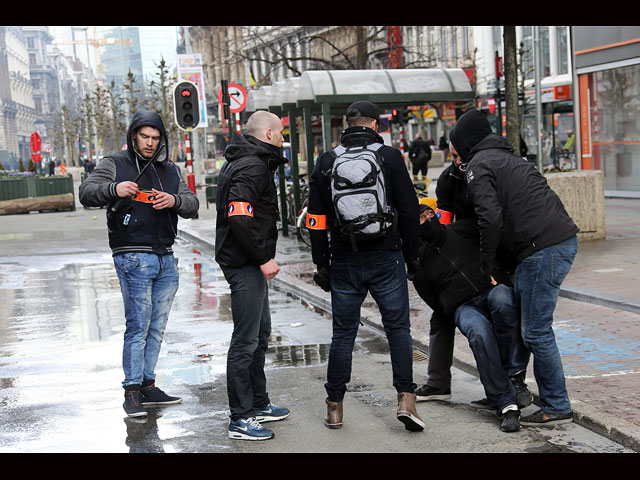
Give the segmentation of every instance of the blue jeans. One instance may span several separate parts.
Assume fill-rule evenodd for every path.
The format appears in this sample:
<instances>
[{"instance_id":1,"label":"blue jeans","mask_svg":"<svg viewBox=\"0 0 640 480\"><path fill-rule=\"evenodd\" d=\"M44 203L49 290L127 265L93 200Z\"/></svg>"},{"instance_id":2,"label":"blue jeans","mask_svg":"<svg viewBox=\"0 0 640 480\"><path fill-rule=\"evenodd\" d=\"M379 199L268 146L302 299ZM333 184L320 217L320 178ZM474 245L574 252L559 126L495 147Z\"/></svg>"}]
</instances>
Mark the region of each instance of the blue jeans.
<instances>
[{"instance_id":1,"label":"blue jeans","mask_svg":"<svg viewBox=\"0 0 640 480\"><path fill-rule=\"evenodd\" d=\"M343 400L350 379L352 366L352 354L360 320L361 306L369 291L377 303L389 345L393 377L393 384L398 392L414 392L416 386L413 382L413 353L410 329L408 286L403 255L398 251L338 253L333 255L330 274L333 323L333 332L328 361L327 380L325 387L330 401L338 402Z\"/></svg>"},{"instance_id":2,"label":"blue jeans","mask_svg":"<svg viewBox=\"0 0 640 480\"><path fill-rule=\"evenodd\" d=\"M515 390L510 377L526 369L529 358L529 353L522 340L520 326L520 314L517 301L512 288L501 284L458 307L455 313L456 325L469 341L487 398L499 412L507 405L516 404Z\"/></svg>"},{"instance_id":3,"label":"blue jeans","mask_svg":"<svg viewBox=\"0 0 640 480\"><path fill-rule=\"evenodd\" d=\"M125 379L122 384L124 388L140 385L144 382L149 383L155 380L155 370L171 306L178 288L179 278L176 258L171 254L160 255L134 252L114 256L114 264L120 284L124 303L126 326L124 335L123 364Z\"/></svg>"},{"instance_id":4,"label":"blue jeans","mask_svg":"<svg viewBox=\"0 0 640 480\"><path fill-rule=\"evenodd\" d=\"M232 315L234 326L227 357L227 390L232 421L255 416L255 409L265 408L270 402L266 387L266 379L264 371L265 356L271 331L271 322L267 280L258 266L246 266L238 268L223 267L223 273L230 286Z\"/></svg>"},{"instance_id":5,"label":"blue jeans","mask_svg":"<svg viewBox=\"0 0 640 480\"><path fill-rule=\"evenodd\" d=\"M567 240L537 252L524 259L517 267L514 290L520 302L523 340L533 355L534 362L534 374L538 387L542 410L549 414L568 414L572 411L566 387L562 363L552 326L554 313L561 284L570 270L577 252L578 244L577 235Z\"/></svg>"}]
</instances>

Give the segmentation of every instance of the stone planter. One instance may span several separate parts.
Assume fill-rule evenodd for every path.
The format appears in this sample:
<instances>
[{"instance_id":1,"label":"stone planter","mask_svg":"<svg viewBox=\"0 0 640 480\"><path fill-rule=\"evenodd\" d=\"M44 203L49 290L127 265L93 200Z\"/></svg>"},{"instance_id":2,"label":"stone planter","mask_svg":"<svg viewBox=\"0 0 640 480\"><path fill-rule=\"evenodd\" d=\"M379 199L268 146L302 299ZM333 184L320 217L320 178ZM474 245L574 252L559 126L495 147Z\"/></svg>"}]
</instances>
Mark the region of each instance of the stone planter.
<instances>
[{"instance_id":1,"label":"stone planter","mask_svg":"<svg viewBox=\"0 0 640 480\"><path fill-rule=\"evenodd\" d=\"M561 199L569 215L580 229L578 236L579 240L606 239L604 196L604 172L596 170L580 170L578 171L545 173L545 176L549 185Z\"/></svg>"}]
</instances>

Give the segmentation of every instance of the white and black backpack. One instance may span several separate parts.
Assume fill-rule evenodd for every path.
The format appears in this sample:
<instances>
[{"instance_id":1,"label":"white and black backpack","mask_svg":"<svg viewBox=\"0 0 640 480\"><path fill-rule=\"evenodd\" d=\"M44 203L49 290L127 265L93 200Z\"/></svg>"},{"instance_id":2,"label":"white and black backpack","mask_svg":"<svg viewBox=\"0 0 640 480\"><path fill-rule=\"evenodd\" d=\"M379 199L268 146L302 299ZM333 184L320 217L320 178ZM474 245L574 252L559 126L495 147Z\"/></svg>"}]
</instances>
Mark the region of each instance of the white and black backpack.
<instances>
[{"instance_id":1,"label":"white and black backpack","mask_svg":"<svg viewBox=\"0 0 640 480\"><path fill-rule=\"evenodd\" d=\"M337 225L342 236L350 241L354 250L357 251L357 243L363 240L384 236L389 228L393 225L394 215L387 202L385 180L382 166L384 161L379 151L383 144L378 143L363 145L348 147L341 145L332 150L335 157L331 172L331 191L333 204L335 208Z\"/></svg>"}]
</instances>

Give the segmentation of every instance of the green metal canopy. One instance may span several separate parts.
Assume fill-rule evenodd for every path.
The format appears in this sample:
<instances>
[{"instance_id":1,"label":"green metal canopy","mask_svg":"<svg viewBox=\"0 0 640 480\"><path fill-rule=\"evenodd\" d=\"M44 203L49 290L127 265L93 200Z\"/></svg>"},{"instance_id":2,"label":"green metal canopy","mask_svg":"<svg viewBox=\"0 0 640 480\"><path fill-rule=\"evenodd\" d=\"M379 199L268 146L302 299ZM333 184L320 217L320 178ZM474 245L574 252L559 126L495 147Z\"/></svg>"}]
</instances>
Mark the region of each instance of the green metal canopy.
<instances>
[{"instance_id":1,"label":"green metal canopy","mask_svg":"<svg viewBox=\"0 0 640 480\"><path fill-rule=\"evenodd\" d=\"M275 111L280 110L284 111L309 107L317 109L323 105L338 106L347 105L358 100L366 100L376 103L381 107L420 104L431 102L462 101L472 100L475 96L467 76L461 68L449 69L387 69L365 70L332 70L306 71L299 77L292 77L274 84L250 91L248 97L247 111L253 111L262 109Z\"/></svg>"}]
</instances>

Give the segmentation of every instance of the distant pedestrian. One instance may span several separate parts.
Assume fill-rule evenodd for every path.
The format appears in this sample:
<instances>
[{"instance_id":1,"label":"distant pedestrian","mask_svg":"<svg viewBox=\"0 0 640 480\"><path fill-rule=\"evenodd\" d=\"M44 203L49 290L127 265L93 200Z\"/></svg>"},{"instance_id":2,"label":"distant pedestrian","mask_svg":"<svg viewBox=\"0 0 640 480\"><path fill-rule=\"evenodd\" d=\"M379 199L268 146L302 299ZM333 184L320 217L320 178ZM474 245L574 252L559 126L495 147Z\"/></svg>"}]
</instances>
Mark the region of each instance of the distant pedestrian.
<instances>
[{"instance_id":1,"label":"distant pedestrian","mask_svg":"<svg viewBox=\"0 0 640 480\"><path fill-rule=\"evenodd\" d=\"M446 162L449 154L449 143L446 138L445 135L442 135L439 140L439 144L438 147L442 152L443 150L443 158L444 162Z\"/></svg>"},{"instance_id":2,"label":"distant pedestrian","mask_svg":"<svg viewBox=\"0 0 640 480\"><path fill-rule=\"evenodd\" d=\"M111 154L103 158L92 174L79 186L79 200L85 207L107 207L107 224L114 263L123 295L126 325L122 360L125 378L122 384L125 391L124 411L131 417L142 417L148 415L144 407L180 403L182 398L167 395L155 385L155 370L170 310L179 282L177 263L172 250L177 230L178 216L191 219L197 215L199 200L182 179L179 169L169 160L167 155L168 139L162 119L157 113L144 110L136 113L129 126L127 137L127 150ZM137 182L132 181L147 167Z\"/></svg>"},{"instance_id":3,"label":"distant pedestrian","mask_svg":"<svg viewBox=\"0 0 640 480\"><path fill-rule=\"evenodd\" d=\"M85 169L85 173L90 174L94 171L95 167L95 164L91 158L88 158L85 163L84 167Z\"/></svg>"},{"instance_id":4,"label":"distant pedestrian","mask_svg":"<svg viewBox=\"0 0 640 480\"><path fill-rule=\"evenodd\" d=\"M562 282L570 270L578 249L577 227L566 211L560 199L533 165L513 153L513 149L503 137L493 134L489 123L484 114L477 110L471 110L460 117L450 133L451 141L466 168L468 192L474 206L480 231L482 263L484 272L489 277L497 270L497 252L502 249L512 259L515 272L514 290L521 309L522 338L534 357L534 374L539 390L542 409L520 420L523 425L558 424L572 421L572 410L566 386L561 358L552 328L553 316Z\"/></svg>"},{"instance_id":5,"label":"distant pedestrian","mask_svg":"<svg viewBox=\"0 0 640 480\"><path fill-rule=\"evenodd\" d=\"M422 139L421 135L417 134L409 150L409 156L412 166L413 181L418 181L418 174L420 174L423 181L427 178L428 164L432 156L431 149L429 142Z\"/></svg>"},{"instance_id":6,"label":"distant pedestrian","mask_svg":"<svg viewBox=\"0 0 640 480\"><path fill-rule=\"evenodd\" d=\"M280 118L270 112L257 111L248 118L245 135L235 133L225 151L226 161L219 174L216 202L217 207L215 257L230 287L233 328L227 358L227 387L230 410L229 439L266 440L274 436L273 431L262 426L261 423L282 420L290 415L289 409L271 404L264 370L265 356L271 331L271 324L268 282L279 273L280 268L275 259L278 234L276 223L279 219L277 194L274 179L275 170L286 161L282 149L284 138L282 134L283 126Z\"/></svg>"},{"instance_id":7,"label":"distant pedestrian","mask_svg":"<svg viewBox=\"0 0 640 480\"><path fill-rule=\"evenodd\" d=\"M326 426L332 429L342 428L343 418L343 401L351 375L353 348L360 320L361 305L369 291L378 305L389 345L393 373L393 383L398 395L397 417L409 431L423 431L424 423L416 411L413 375L412 341L410 327L407 275L412 277L418 267L418 202L401 151L386 145L377 132L380 120L378 107L370 102L358 101L349 106L346 112L348 127L342 134L340 146L332 152L327 152L320 156L311 176L307 220L310 231L313 261L317 268L314 280L323 290L331 292L333 331L329 355L325 388L327 409ZM358 174L365 175L368 180L378 185L383 176L388 205L383 205L374 213L364 215L363 209L377 202L362 192L366 198L351 197L351 204L344 193L332 195L332 188L350 190L349 185L363 183ZM351 206L351 218L338 214L342 209L335 206L340 196L340 205ZM331 173L339 159L345 169ZM370 157L374 152L381 156L373 162ZM367 239L368 228L376 237ZM364 170L365 165L374 166L372 170ZM356 239L356 231L365 237ZM356 164L352 169L348 157Z\"/></svg>"}]
</instances>

